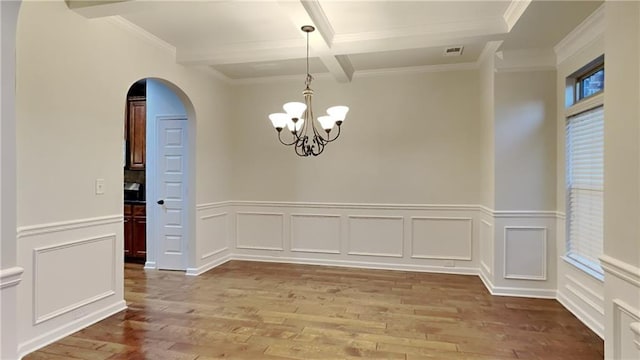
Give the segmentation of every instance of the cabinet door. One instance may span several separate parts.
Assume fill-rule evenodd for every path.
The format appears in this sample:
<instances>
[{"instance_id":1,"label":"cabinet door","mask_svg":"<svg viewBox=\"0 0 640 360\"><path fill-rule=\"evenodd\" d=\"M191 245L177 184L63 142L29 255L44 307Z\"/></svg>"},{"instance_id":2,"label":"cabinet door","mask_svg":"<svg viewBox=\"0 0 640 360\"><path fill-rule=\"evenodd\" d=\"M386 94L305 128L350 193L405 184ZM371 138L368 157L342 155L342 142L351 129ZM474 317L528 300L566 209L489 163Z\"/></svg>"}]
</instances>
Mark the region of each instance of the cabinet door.
<instances>
[{"instance_id":1,"label":"cabinet door","mask_svg":"<svg viewBox=\"0 0 640 360\"><path fill-rule=\"evenodd\" d=\"M124 256L126 257L133 256L132 248L133 224L133 217L126 215L124 217Z\"/></svg>"},{"instance_id":2,"label":"cabinet door","mask_svg":"<svg viewBox=\"0 0 640 360\"><path fill-rule=\"evenodd\" d=\"M129 101L128 122L129 132L128 130L129 152L129 169L145 169L146 153L146 101L142 100L137 100L135 101Z\"/></svg>"},{"instance_id":3,"label":"cabinet door","mask_svg":"<svg viewBox=\"0 0 640 360\"><path fill-rule=\"evenodd\" d=\"M131 256L144 259L146 258L146 217L133 217L133 237L132 252Z\"/></svg>"}]
</instances>

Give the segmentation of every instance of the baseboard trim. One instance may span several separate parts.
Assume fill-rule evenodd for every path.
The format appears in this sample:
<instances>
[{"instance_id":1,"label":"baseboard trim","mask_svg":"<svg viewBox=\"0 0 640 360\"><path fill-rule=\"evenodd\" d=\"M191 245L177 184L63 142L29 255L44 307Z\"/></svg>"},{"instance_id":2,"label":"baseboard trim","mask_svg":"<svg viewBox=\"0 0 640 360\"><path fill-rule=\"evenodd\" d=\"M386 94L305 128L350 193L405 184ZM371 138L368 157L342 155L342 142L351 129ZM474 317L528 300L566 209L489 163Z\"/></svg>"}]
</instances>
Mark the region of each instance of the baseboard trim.
<instances>
[{"instance_id":1,"label":"baseboard trim","mask_svg":"<svg viewBox=\"0 0 640 360\"><path fill-rule=\"evenodd\" d=\"M501 287L495 286L492 282L486 275L483 271L479 270L478 275L491 295L498 296L523 297L530 298L555 299L557 294L556 290L550 289L535 289L525 288L505 287Z\"/></svg>"},{"instance_id":2,"label":"baseboard trim","mask_svg":"<svg viewBox=\"0 0 640 360\"><path fill-rule=\"evenodd\" d=\"M487 276L479 268L460 267L456 268L419 265L356 261L304 258L281 257L261 255L241 254L230 254L211 262L198 268L188 268L186 275L192 276L196 276L204 273L231 260L280 263L311 265L344 267L370 269L389 270L450 274L463 275L478 275L491 295L534 298L552 299L556 299L557 291L553 289L538 289L506 287L496 287Z\"/></svg>"},{"instance_id":3,"label":"baseboard trim","mask_svg":"<svg viewBox=\"0 0 640 360\"><path fill-rule=\"evenodd\" d=\"M202 274L208 271L229 261L232 260L232 256L233 255L229 254L214 260L208 263L197 268L187 268L186 273L187 276L197 276Z\"/></svg>"},{"instance_id":4,"label":"baseboard trim","mask_svg":"<svg viewBox=\"0 0 640 360\"><path fill-rule=\"evenodd\" d=\"M483 269L479 269L478 273L478 277L480 278L488 292L493 295L492 291L493 287L494 287L492 282L488 276L481 270Z\"/></svg>"},{"instance_id":5,"label":"baseboard trim","mask_svg":"<svg viewBox=\"0 0 640 360\"><path fill-rule=\"evenodd\" d=\"M558 291L556 296L556 300L566 309L570 312L584 324L588 327L601 338L604 339L604 325L595 319L580 307L576 303L571 300L560 291Z\"/></svg>"},{"instance_id":6,"label":"baseboard trim","mask_svg":"<svg viewBox=\"0 0 640 360\"><path fill-rule=\"evenodd\" d=\"M144 265L144 269L147 270L153 270L157 268L156 263L155 261L146 261Z\"/></svg>"},{"instance_id":7,"label":"baseboard trim","mask_svg":"<svg viewBox=\"0 0 640 360\"><path fill-rule=\"evenodd\" d=\"M524 288L506 287L502 287L494 286L490 291L492 295L500 296L521 297L531 298L552 299L556 299L556 290L552 289L536 289Z\"/></svg>"},{"instance_id":8,"label":"baseboard trim","mask_svg":"<svg viewBox=\"0 0 640 360\"><path fill-rule=\"evenodd\" d=\"M445 267L403 264L356 261L335 260L321 259L282 257L242 254L231 254L231 260L284 263L311 265L315 265L372 269L406 271L440 273L466 275L478 275L478 268L456 267Z\"/></svg>"},{"instance_id":9,"label":"baseboard trim","mask_svg":"<svg viewBox=\"0 0 640 360\"><path fill-rule=\"evenodd\" d=\"M98 310L93 313L78 319L28 341L20 344L18 351L20 359L30 353L59 340L89 326L117 313L127 309L125 300L121 300L105 308Z\"/></svg>"}]
</instances>

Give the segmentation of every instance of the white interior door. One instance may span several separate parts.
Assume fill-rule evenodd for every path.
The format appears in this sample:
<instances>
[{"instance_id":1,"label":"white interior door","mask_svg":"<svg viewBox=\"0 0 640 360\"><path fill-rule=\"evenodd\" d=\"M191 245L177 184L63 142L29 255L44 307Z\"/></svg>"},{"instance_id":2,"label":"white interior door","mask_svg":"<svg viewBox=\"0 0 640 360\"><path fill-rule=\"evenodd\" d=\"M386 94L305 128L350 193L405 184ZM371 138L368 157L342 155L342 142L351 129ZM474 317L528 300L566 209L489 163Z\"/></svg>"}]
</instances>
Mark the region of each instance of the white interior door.
<instances>
[{"instance_id":1,"label":"white interior door","mask_svg":"<svg viewBox=\"0 0 640 360\"><path fill-rule=\"evenodd\" d=\"M156 180L159 211L155 212L159 215L159 226L157 269L185 270L187 262L187 219L186 215L187 195L186 179L188 162L187 157L187 118L163 118L159 117L157 122L158 126L158 162L157 166L158 176Z\"/></svg>"}]
</instances>

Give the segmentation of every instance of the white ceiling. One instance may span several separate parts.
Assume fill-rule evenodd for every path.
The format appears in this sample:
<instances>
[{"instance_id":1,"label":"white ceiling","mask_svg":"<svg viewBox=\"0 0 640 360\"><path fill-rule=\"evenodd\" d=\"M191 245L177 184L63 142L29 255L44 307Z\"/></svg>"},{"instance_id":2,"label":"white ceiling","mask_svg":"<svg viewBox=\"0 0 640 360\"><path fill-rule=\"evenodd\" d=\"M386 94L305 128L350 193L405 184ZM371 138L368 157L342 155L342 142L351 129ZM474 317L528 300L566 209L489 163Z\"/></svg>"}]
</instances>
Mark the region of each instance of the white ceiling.
<instances>
[{"instance_id":1,"label":"white ceiling","mask_svg":"<svg viewBox=\"0 0 640 360\"><path fill-rule=\"evenodd\" d=\"M192 1L98 0L91 1L69 0L69 7L88 18L118 16L140 30L148 33L175 49L177 62L187 65L205 66L232 80L242 80L269 77L305 74L305 35L299 28L309 23L317 28L310 36L312 74L331 74L339 81L350 81L354 73L391 69L474 64L490 41L504 41L502 50L518 50L530 48L551 48L600 5L602 1L531 1L527 0L461 1L431 1L275 0L249 1L227 0ZM465 46L460 57L443 57L446 46Z\"/></svg>"}]
</instances>

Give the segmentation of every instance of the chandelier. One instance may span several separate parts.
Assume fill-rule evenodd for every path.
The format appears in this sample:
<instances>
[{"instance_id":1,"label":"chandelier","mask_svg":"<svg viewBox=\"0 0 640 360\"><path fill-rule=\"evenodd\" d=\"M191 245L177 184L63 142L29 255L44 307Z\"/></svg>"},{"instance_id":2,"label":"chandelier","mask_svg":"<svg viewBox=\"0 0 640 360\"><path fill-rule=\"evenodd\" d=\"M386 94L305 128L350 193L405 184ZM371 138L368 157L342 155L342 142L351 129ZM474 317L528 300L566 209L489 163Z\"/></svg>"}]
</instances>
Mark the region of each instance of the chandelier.
<instances>
[{"instance_id":1,"label":"chandelier","mask_svg":"<svg viewBox=\"0 0 640 360\"><path fill-rule=\"evenodd\" d=\"M341 125L343 122L349 109L347 106L334 106L327 109L327 115L315 118L312 107L312 102L313 90L309 87L313 78L309 72L309 33L316 29L310 25L305 25L301 29L307 36L306 52L306 73L305 88L302 93L304 97L304 103L298 102L289 102L283 105L284 113L273 113L268 116L277 132L279 141L284 145L289 146L294 146L295 151L298 156L305 157L312 155L317 156L323 152L326 144L335 140L339 137ZM286 126L292 135L283 138L282 131ZM326 135L317 127L316 123L318 123ZM333 132L331 131L337 124L337 131Z\"/></svg>"}]
</instances>

